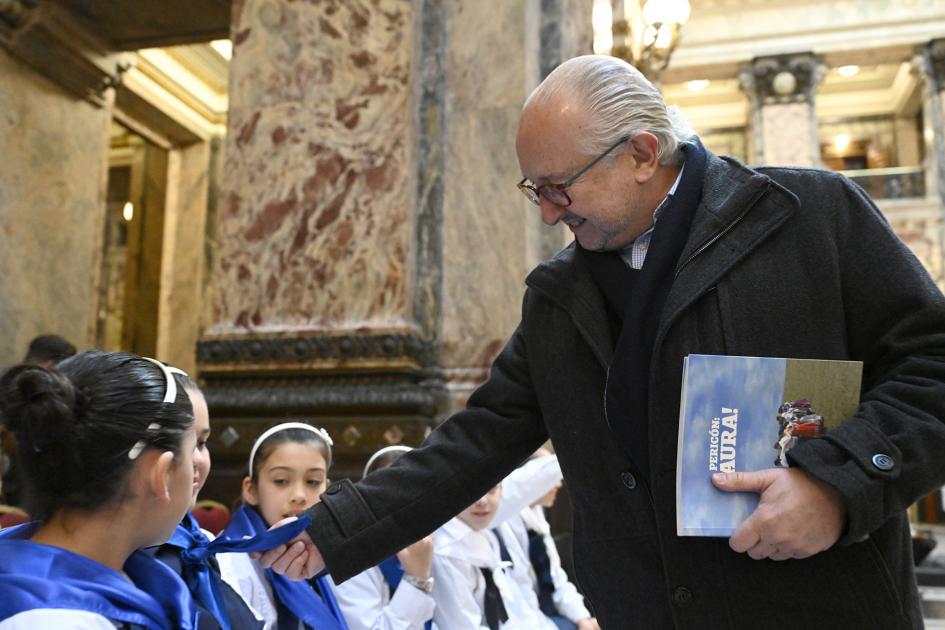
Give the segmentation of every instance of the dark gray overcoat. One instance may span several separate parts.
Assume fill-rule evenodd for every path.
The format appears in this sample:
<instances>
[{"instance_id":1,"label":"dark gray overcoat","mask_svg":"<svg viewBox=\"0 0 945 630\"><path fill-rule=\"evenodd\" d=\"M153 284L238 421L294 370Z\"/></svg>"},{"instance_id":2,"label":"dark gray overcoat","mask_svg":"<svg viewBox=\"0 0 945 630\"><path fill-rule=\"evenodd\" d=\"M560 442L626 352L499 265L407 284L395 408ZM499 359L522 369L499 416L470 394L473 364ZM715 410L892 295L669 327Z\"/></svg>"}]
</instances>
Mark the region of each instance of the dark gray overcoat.
<instances>
[{"instance_id":1,"label":"dark gray overcoat","mask_svg":"<svg viewBox=\"0 0 945 630\"><path fill-rule=\"evenodd\" d=\"M901 242L863 191L839 175L814 170L771 168L754 170L710 154L703 194L661 318L650 371L649 422L649 470L644 481L631 473L627 452L610 431L603 404L606 374L614 347L603 298L571 247L529 274L521 323L492 367L489 379L470 398L467 409L449 419L416 451L357 485L345 481L330 487L312 513L311 533L336 581L344 580L428 533L473 502L550 436L559 457L573 508L575 575L604 628L754 629L849 628L885 630L922 627L905 508L945 480L945 299L918 261ZM677 538L675 526L675 462L682 358L690 353L861 360L865 363L862 402L853 420L791 451L795 464L840 490L850 515L844 535L835 547L805 560L757 561L731 551L725 538ZM876 454L887 455L895 465L884 471L872 463Z\"/></svg>"}]
</instances>

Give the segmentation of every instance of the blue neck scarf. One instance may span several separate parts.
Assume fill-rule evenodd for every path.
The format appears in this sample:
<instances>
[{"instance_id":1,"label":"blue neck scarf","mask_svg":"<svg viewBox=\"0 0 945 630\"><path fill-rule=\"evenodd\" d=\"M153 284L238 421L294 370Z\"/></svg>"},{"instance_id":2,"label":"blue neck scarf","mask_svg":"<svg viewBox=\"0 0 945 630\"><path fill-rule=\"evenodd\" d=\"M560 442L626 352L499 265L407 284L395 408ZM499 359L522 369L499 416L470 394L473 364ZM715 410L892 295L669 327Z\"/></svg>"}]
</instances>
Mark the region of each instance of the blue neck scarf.
<instances>
[{"instance_id":1,"label":"blue neck scarf","mask_svg":"<svg viewBox=\"0 0 945 630\"><path fill-rule=\"evenodd\" d=\"M317 578L309 582L291 580L267 568L266 573L271 584L276 598L293 614L307 626L319 630L348 630L340 609L327 581L324 577ZM268 529L259 512L251 506L243 505L233 513L231 521L220 536L232 539L240 539L244 536L254 536Z\"/></svg>"},{"instance_id":2,"label":"blue neck scarf","mask_svg":"<svg viewBox=\"0 0 945 630\"><path fill-rule=\"evenodd\" d=\"M394 555L381 562L378 566L389 588L389 596L392 598L404 574L404 568L398 557ZM425 630L431 630L432 626L432 619L426 621L424 626Z\"/></svg>"},{"instance_id":3,"label":"blue neck scarf","mask_svg":"<svg viewBox=\"0 0 945 630\"><path fill-rule=\"evenodd\" d=\"M86 557L58 547L33 542L29 540L39 527L40 522L32 522L0 531L0 620L28 610L55 608L87 611L99 614L110 620L139 625L152 630L192 630L197 628L197 611L186 585L168 566L138 550L130 556L122 568L131 581L114 570Z\"/></svg>"},{"instance_id":4,"label":"blue neck scarf","mask_svg":"<svg viewBox=\"0 0 945 630\"><path fill-rule=\"evenodd\" d=\"M310 522L309 517L303 515L297 521L271 531L265 531L248 539L220 537L211 542L201 530L195 518L188 512L166 544L180 549L181 573L193 597L216 618L222 630L231 630L232 625L227 612L219 573L210 566L209 557L217 553L264 551L288 542L300 534Z\"/></svg>"}]
</instances>

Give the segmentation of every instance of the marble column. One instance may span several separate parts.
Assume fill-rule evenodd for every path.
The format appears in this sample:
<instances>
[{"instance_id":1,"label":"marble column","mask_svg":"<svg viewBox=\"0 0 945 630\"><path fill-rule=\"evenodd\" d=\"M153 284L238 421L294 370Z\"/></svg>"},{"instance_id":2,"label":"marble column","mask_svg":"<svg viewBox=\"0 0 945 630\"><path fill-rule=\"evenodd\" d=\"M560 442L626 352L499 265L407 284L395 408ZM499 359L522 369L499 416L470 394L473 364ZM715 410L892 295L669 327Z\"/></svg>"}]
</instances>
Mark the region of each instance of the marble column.
<instances>
[{"instance_id":1,"label":"marble column","mask_svg":"<svg viewBox=\"0 0 945 630\"><path fill-rule=\"evenodd\" d=\"M414 445L483 377L490 362L518 321L524 277L532 263L526 241L531 215L514 185L519 177L513 138L522 101L536 81L541 3L536 0L488 0L472 4L435 0L298 3L287 0L245 0L234 5L228 133L224 150L224 176L215 226L217 258L211 273L210 323L198 346L198 363L222 443L214 453L217 482L234 483L249 447L265 425L286 418L302 418L327 427L336 440L337 466L331 477L354 476L370 451L391 443Z\"/></svg>"},{"instance_id":2,"label":"marble column","mask_svg":"<svg viewBox=\"0 0 945 630\"><path fill-rule=\"evenodd\" d=\"M752 163L769 165L818 166L820 162L815 105L815 91L824 71L822 65L812 53L759 57L742 67L739 77L743 91L747 94L751 104L752 152Z\"/></svg>"},{"instance_id":3,"label":"marble column","mask_svg":"<svg viewBox=\"0 0 945 630\"><path fill-rule=\"evenodd\" d=\"M936 184L939 197L945 207L945 39L936 39L920 49L914 63L926 85L926 114L930 120L933 136L930 155L933 165L932 174Z\"/></svg>"},{"instance_id":4,"label":"marble column","mask_svg":"<svg viewBox=\"0 0 945 630\"><path fill-rule=\"evenodd\" d=\"M931 129L931 141L927 143L926 193L930 211L910 224L911 230L905 233L895 222L894 227L920 258L940 286L945 290L945 39L936 39L919 49L913 63L925 85L925 101L924 112L926 129Z\"/></svg>"}]
</instances>

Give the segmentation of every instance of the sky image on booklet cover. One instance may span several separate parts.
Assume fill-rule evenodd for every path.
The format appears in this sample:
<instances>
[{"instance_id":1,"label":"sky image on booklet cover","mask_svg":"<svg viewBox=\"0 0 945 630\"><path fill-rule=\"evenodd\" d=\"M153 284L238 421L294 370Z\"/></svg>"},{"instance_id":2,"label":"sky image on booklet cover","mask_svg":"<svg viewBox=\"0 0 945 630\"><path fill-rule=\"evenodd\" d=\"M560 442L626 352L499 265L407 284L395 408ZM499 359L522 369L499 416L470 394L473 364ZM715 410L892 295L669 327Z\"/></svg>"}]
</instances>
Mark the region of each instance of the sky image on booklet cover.
<instances>
[{"instance_id":1,"label":"sky image on booklet cover","mask_svg":"<svg viewBox=\"0 0 945 630\"><path fill-rule=\"evenodd\" d=\"M753 471L788 466L786 452L806 440L817 439L853 415L859 403L862 362L706 355L690 355L685 359L680 409L680 420L677 459L677 534L681 536L728 536L757 507L757 493L725 493L712 486L711 475L715 472Z\"/></svg>"}]
</instances>

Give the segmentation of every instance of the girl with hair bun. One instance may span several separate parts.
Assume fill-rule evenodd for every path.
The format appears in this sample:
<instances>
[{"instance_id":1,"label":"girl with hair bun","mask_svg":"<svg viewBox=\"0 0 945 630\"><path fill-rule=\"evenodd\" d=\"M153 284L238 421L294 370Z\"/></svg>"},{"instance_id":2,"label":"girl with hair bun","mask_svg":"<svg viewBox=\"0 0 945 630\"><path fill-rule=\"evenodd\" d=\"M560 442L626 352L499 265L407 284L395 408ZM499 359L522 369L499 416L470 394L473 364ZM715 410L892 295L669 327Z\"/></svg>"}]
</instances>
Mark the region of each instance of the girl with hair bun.
<instances>
[{"instance_id":1,"label":"girl with hair bun","mask_svg":"<svg viewBox=\"0 0 945 630\"><path fill-rule=\"evenodd\" d=\"M333 443L326 431L301 422L287 422L270 428L259 437L251 450L247 476L243 479L242 505L233 515L221 537L238 540L246 536L259 535L286 519L300 517L299 522L309 523L304 510L318 502L328 483L328 472L332 459L331 447ZM265 622L266 630L302 629L327 630L349 630L335 597L331 579L327 575L306 581L294 581L269 569L264 569L246 553L223 553L218 556L222 576L255 610Z\"/></svg>"},{"instance_id":2,"label":"girl with hair bun","mask_svg":"<svg viewBox=\"0 0 945 630\"><path fill-rule=\"evenodd\" d=\"M190 505L194 480L195 435L192 402L165 365L128 353L89 351L75 355L52 368L24 365L11 368L0 380L0 416L17 438L18 460L24 484L24 502L36 521L0 532L0 626L5 630L44 628L113 629L118 625L164 630L196 628L197 611L185 585L170 568L137 549L166 542Z\"/></svg>"}]
</instances>

